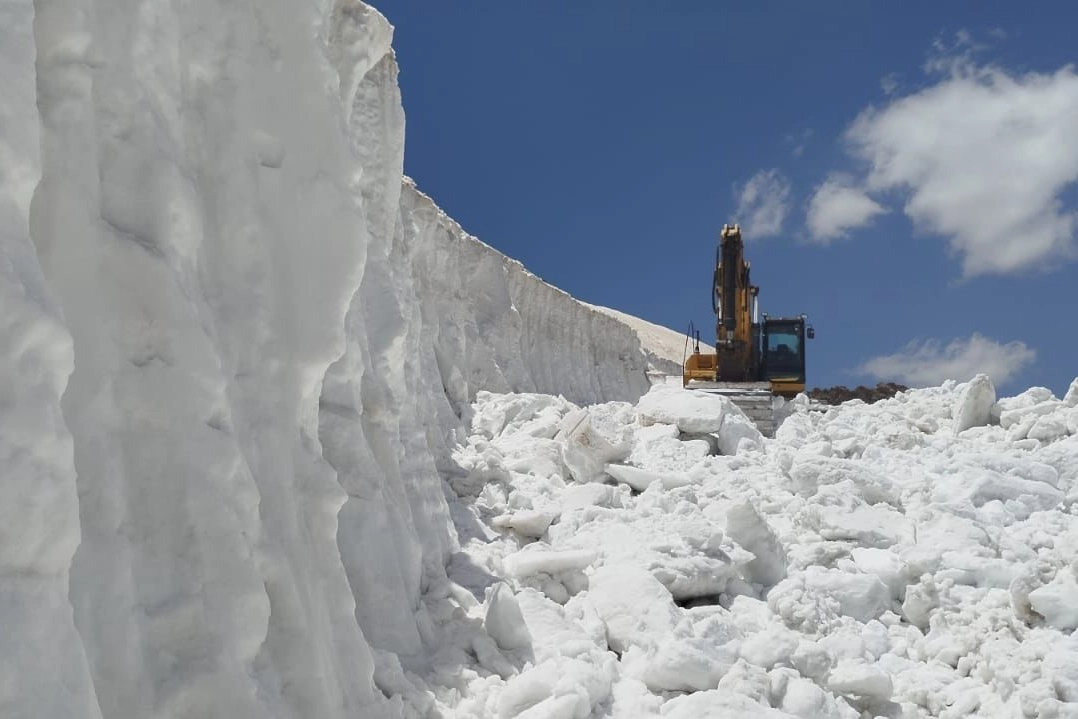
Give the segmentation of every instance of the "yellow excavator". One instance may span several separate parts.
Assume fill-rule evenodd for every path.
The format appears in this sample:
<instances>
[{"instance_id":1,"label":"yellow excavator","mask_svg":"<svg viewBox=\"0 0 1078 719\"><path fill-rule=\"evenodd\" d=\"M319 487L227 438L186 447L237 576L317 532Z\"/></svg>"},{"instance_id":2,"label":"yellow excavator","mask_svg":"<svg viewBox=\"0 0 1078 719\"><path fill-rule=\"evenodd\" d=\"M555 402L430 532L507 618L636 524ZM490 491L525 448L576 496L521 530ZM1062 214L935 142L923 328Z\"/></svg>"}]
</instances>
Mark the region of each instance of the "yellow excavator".
<instances>
[{"instance_id":1,"label":"yellow excavator","mask_svg":"<svg viewBox=\"0 0 1078 719\"><path fill-rule=\"evenodd\" d=\"M739 224L723 225L717 251L712 287L712 308L717 316L715 354L700 353L699 333L689 329L694 351L684 362L683 385L689 388L726 395L749 415L766 435L773 432L773 396L792 398L805 389L805 340L814 338L815 333L804 314L794 317L770 317L764 313L760 322L758 288L750 283L750 263L744 259L744 245Z\"/></svg>"}]
</instances>

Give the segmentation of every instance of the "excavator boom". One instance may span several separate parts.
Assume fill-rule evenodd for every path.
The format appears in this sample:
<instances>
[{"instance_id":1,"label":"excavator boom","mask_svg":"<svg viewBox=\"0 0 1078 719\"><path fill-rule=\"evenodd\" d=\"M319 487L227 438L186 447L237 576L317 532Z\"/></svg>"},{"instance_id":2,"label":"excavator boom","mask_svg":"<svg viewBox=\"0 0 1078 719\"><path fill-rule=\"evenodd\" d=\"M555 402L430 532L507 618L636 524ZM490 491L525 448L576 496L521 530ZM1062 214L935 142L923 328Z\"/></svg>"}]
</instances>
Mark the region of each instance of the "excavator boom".
<instances>
[{"instance_id":1,"label":"excavator boom","mask_svg":"<svg viewBox=\"0 0 1078 719\"><path fill-rule=\"evenodd\" d=\"M750 264L744 260L744 247L739 225L724 225L721 232L713 283L713 308L717 314L716 329L717 380L732 382L756 381L755 373L756 354L753 342L753 310L759 289L750 283Z\"/></svg>"}]
</instances>

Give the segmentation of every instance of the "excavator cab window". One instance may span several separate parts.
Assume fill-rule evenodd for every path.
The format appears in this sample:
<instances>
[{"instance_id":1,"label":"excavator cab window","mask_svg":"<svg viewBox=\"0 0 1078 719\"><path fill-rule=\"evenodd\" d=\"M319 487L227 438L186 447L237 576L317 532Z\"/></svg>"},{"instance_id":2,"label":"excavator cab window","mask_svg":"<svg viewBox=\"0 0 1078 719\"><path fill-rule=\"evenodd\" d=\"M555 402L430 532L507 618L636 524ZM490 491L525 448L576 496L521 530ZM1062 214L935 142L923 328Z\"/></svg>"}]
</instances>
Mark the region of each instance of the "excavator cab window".
<instances>
[{"instance_id":1,"label":"excavator cab window","mask_svg":"<svg viewBox=\"0 0 1078 719\"><path fill-rule=\"evenodd\" d=\"M764 329L764 373L768 379L786 377L803 379L805 370L804 337L804 323L799 321L773 321L767 320Z\"/></svg>"}]
</instances>

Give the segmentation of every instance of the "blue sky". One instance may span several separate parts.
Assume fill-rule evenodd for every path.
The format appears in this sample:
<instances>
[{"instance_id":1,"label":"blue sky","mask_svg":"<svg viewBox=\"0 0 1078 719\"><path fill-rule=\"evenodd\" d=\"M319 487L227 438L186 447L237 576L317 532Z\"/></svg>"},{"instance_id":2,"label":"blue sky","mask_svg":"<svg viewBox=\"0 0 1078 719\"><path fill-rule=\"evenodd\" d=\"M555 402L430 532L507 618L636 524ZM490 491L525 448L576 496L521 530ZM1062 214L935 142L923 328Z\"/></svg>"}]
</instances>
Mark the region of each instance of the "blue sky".
<instances>
[{"instance_id":1,"label":"blue sky","mask_svg":"<svg viewBox=\"0 0 1078 719\"><path fill-rule=\"evenodd\" d=\"M395 40L407 125L405 171L465 229L576 297L683 331L689 321L711 328L709 289L717 233L725 221L741 222L764 310L774 315L808 313L818 332L809 353L809 385L854 384L882 379L934 385L939 377L986 369L1004 392L1044 384L1060 395L1078 372L1076 234L1078 230L1078 76L1067 65L1078 60L1078 5L1039 2L1035 16L1020 3L782 3L527 2L390 0L376 5L396 27Z\"/></svg>"}]
</instances>

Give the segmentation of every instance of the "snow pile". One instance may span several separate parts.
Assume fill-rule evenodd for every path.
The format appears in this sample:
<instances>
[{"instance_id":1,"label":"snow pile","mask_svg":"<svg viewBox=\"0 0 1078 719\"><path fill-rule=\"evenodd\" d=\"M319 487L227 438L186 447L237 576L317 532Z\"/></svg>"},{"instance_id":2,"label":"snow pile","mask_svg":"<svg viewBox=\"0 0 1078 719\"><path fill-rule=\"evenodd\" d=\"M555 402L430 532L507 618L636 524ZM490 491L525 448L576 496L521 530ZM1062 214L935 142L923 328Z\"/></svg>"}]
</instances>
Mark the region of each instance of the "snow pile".
<instances>
[{"instance_id":1,"label":"snow pile","mask_svg":"<svg viewBox=\"0 0 1078 719\"><path fill-rule=\"evenodd\" d=\"M478 394L469 440L455 451L453 515L461 528L461 550L451 558L449 576L471 600L459 605L475 629L446 640L476 657L464 670L435 661L429 684L446 716L633 717L707 716L786 717L1078 716L1078 613L1074 599L1078 586L1078 388L1061 401L1040 388L998 401L987 377L967 382L905 393L873 405L851 402L820 413L798 402L773 441L758 437L719 452L727 407L717 398L658 385L635 406L616 403L579 408L555 396ZM581 477L570 467L586 452L604 470ZM481 652L483 617L498 654ZM590 426L589 440L582 442L569 426ZM1046 440L1028 436L1038 426Z\"/></svg>"}]
</instances>

